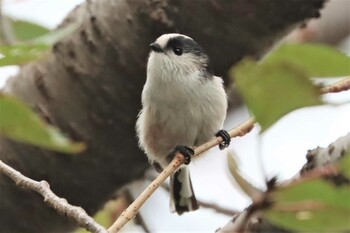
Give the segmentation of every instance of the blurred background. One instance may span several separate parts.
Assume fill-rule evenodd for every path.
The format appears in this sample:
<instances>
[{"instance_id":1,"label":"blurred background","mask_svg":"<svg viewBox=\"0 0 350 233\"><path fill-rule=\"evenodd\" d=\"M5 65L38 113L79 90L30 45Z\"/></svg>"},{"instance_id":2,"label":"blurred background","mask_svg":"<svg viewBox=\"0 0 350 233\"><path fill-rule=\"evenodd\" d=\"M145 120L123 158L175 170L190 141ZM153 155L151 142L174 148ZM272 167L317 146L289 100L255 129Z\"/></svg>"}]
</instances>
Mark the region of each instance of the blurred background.
<instances>
[{"instance_id":1,"label":"blurred background","mask_svg":"<svg viewBox=\"0 0 350 233\"><path fill-rule=\"evenodd\" d=\"M276 176L279 182L288 179L296 174L306 161L305 156L308 150L318 146L325 147L338 138L350 132L350 92L340 93L341 94L323 95L324 100L330 104L322 106L300 109L289 114L260 136L258 126L247 136L233 140L228 151L236 156L241 173L253 184L261 189L265 189L265 180ZM197 198L208 208L202 208L196 212L185 214L180 217L169 212L169 199L166 187L158 189L141 209L141 218L136 219L137 224L129 224L123 232L213 232L219 226L223 226L232 216L232 212L240 211L249 205L250 201L235 184L227 168L227 151L220 151L215 148L191 163L191 175ZM350 55L350 0L330 0L326 6L319 19L310 21L302 28L298 28L285 38L283 42L310 43L322 43L329 44ZM3 16L32 22L43 26L49 29L54 29L70 11L83 0L2 0L2 6ZM136 181L128 187L122 198L107 204L104 212L100 212L97 217L102 222L109 225L112 218L118 215L128 203L142 191L156 175L153 171L149 171L142 180ZM249 118L249 114L245 106L230 109L224 127L227 131ZM17 74L19 66L0 67L0 88L4 86L8 77ZM334 82L335 78L329 81Z\"/></svg>"}]
</instances>

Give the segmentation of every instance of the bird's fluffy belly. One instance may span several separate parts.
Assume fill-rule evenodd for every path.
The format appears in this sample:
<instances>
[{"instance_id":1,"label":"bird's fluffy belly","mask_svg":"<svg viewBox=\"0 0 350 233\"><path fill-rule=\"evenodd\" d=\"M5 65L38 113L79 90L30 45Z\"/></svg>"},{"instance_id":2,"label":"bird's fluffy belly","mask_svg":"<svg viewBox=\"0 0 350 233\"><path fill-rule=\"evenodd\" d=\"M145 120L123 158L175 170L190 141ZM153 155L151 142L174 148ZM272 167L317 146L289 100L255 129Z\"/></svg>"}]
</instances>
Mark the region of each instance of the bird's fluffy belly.
<instances>
[{"instance_id":1,"label":"bird's fluffy belly","mask_svg":"<svg viewBox=\"0 0 350 233\"><path fill-rule=\"evenodd\" d=\"M184 105L183 108L175 109L171 109L168 111L159 112L151 107L145 108L141 117L145 117L143 120L151 123L143 126L144 133L143 146L150 159L158 162L163 166L167 164L166 158L170 151L177 145L182 145L191 146L195 145L199 131L200 131L203 125L201 121L203 121L202 116L199 116L200 112L199 109L187 109Z\"/></svg>"}]
</instances>

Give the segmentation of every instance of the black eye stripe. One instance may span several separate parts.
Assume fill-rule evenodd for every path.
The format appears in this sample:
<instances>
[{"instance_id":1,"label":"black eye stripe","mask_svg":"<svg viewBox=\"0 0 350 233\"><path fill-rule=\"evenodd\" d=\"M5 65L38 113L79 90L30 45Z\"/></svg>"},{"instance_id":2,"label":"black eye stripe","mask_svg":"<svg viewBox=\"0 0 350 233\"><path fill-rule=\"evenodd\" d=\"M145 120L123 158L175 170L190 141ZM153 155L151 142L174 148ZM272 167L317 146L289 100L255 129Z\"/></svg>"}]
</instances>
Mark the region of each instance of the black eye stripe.
<instances>
[{"instance_id":1,"label":"black eye stripe","mask_svg":"<svg viewBox=\"0 0 350 233\"><path fill-rule=\"evenodd\" d=\"M179 35L181 36L176 36L169 39L165 47L164 46L164 50L175 54L178 56L180 56L187 53L200 57L201 65L200 65L204 75L210 77L213 75L213 71L211 66L210 61L207 55L200 45L195 41L189 38Z\"/></svg>"},{"instance_id":2,"label":"black eye stripe","mask_svg":"<svg viewBox=\"0 0 350 233\"><path fill-rule=\"evenodd\" d=\"M181 36L175 36L177 37L170 38L166 46L166 49L171 50L173 50L176 55L175 50L177 48L178 48L182 50L182 53L191 53L198 56L202 56L206 54L205 53L198 43L193 40L192 39Z\"/></svg>"}]
</instances>

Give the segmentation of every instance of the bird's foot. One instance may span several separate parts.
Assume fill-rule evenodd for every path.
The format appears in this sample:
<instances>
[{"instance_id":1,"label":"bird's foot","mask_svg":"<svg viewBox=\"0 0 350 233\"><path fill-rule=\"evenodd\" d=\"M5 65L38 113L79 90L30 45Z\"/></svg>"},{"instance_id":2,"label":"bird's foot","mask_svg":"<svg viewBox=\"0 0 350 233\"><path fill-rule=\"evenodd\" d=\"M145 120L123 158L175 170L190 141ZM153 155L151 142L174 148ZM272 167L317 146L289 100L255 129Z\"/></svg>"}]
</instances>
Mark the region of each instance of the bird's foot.
<instances>
[{"instance_id":1,"label":"bird's foot","mask_svg":"<svg viewBox=\"0 0 350 233\"><path fill-rule=\"evenodd\" d=\"M168 161L171 162L175 156L177 152L179 152L184 156L185 160L184 164L187 165L191 162L191 158L194 154L194 150L191 148L186 146L178 145L170 152L170 154L168 156Z\"/></svg>"},{"instance_id":2,"label":"bird's foot","mask_svg":"<svg viewBox=\"0 0 350 233\"><path fill-rule=\"evenodd\" d=\"M222 150L226 148L230 145L231 139L231 138L227 131L225 130L219 130L217 134L214 136L218 137L220 136L223 140L223 142L219 144L220 151L221 150Z\"/></svg>"}]
</instances>

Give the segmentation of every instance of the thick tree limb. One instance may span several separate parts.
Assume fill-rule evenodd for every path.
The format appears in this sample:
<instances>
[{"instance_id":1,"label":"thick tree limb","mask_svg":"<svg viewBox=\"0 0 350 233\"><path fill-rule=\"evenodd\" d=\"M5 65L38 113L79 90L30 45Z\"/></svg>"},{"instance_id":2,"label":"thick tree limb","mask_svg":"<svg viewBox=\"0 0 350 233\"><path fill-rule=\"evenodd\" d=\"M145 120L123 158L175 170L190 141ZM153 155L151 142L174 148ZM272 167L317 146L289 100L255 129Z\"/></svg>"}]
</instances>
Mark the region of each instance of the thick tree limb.
<instances>
[{"instance_id":1,"label":"thick tree limb","mask_svg":"<svg viewBox=\"0 0 350 233\"><path fill-rule=\"evenodd\" d=\"M5 88L6 92L19 98L38 112L42 117L74 139L86 142L88 149L80 155L72 156L44 150L1 138L0 159L34 180L47 180L55 193L75 205L82 206L90 215L96 212L120 187L141 176L148 166L146 158L138 149L134 127L137 114L140 108L140 96L145 77L145 69L149 43L162 34L168 32L178 32L192 36L208 51L217 75L224 75L230 66L246 56L260 57L277 41L289 31L309 18L317 17L325 0L291 0L287 1L273 0L266 1L256 0L213 0L209 1L165 0L124 0L116 1L101 0L88 1L75 9L65 20L63 24L82 22L78 30L54 46L53 50L41 61L24 66L18 75L9 80ZM20 232L66 232L73 228L73 224L44 205L37 194L19 189L6 177L0 175L0 224L2 231L15 233Z\"/></svg>"}]
</instances>

